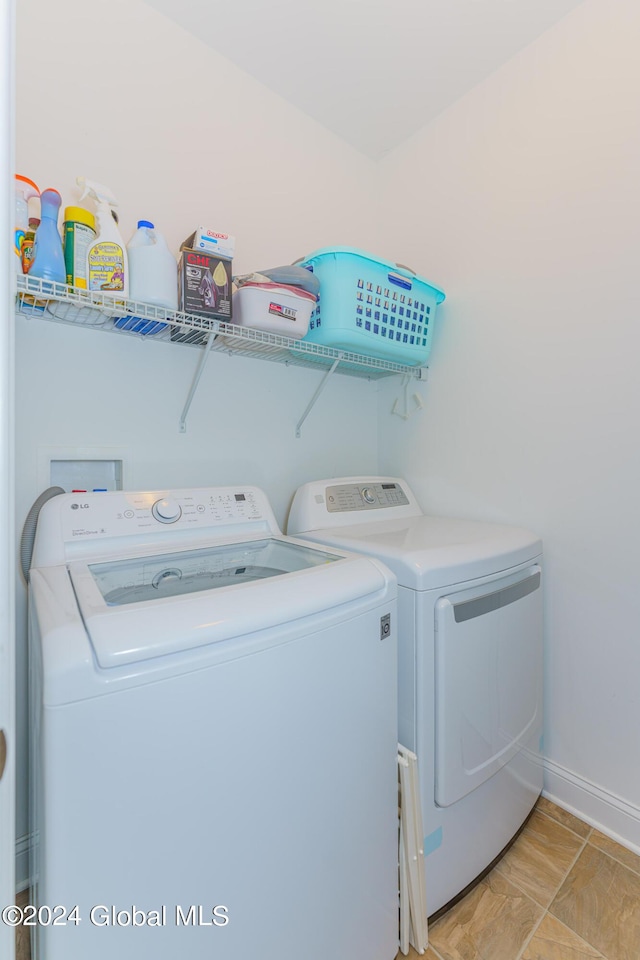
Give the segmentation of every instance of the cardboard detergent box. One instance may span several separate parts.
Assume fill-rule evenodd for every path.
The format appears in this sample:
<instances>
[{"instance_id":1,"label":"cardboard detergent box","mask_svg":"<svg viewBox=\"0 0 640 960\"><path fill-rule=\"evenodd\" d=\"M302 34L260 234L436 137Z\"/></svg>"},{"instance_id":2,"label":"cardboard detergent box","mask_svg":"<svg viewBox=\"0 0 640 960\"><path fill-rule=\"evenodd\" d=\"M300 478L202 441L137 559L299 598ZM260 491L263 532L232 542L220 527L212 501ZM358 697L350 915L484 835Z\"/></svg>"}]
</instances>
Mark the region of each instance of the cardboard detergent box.
<instances>
[{"instance_id":1,"label":"cardboard detergent box","mask_svg":"<svg viewBox=\"0 0 640 960\"><path fill-rule=\"evenodd\" d=\"M202 250L215 256L231 259L233 259L235 247L235 238L227 234L216 231L201 226L184 241L183 246L198 250Z\"/></svg>"},{"instance_id":2,"label":"cardboard detergent box","mask_svg":"<svg viewBox=\"0 0 640 960\"><path fill-rule=\"evenodd\" d=\"M179 309L190 314L231 322L232 312L232 263L230 259L193 249L185 243L181 246L178 274Z\"/></svg>"}]
</instances>

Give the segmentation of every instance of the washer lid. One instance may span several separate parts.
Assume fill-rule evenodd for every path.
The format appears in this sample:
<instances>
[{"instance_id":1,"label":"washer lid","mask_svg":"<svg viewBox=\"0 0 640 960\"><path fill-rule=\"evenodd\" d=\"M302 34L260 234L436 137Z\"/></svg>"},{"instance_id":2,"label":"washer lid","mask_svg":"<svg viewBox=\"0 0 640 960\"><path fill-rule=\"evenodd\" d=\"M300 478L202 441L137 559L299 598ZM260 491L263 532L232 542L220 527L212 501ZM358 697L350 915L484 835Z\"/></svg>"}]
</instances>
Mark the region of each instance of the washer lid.
<instances>
[{"instance_id":1,"label":"washer lid","mask_svg":"<svg viewBox=\"0 0 640 960\"><path fill-rule=\"evenodd\" d=\"M88 564L80 561L68 566L81 614L99 666L108 667L131 663L236 637L328 610L334 606L387 589L389 582L379 566L364 558L348 558L285 540L273 538L215 545L209 548Z\"/></svg>"},{"instance_id":2,"label":"washer lid","mask_svg":"<svg viewBox=\"0 0 640 960\"><path fill-rule=\"evenodd\" d=\"M385 563L397 577L399 584L417 590L431 589L482 577L533 559L542 552L542 543L534 534L524 528L481 522L426 516L422 515L403 519L372 521L365 523L300 533L300 537L377 557Z\"/></svg>"},{"instance_id":3,"label":"washer lid","mask_svg":"<svg viewBox=\"0 0 640 960\"><path fill-rule=\"evenodd\" d=\"M176 552L155 556L88 564L88 570L92 575L105 603L109 607L151 601L261 580L333 562L340 558L327 552L269 538L254 541L227 544L196 550Z\"/></svg>"}]
</instances>

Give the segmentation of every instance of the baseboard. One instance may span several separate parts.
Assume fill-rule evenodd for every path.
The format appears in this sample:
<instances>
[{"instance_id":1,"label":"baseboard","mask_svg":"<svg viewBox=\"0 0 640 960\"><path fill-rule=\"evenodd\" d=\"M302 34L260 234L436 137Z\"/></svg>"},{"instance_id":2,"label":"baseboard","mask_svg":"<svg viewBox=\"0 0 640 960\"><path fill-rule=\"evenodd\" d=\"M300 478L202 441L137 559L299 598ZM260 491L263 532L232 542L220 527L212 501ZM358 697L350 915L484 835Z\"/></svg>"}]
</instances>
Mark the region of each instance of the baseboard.
<instances>
[{"instance_id":1,"label":"baseboard","mask_svg":"<svg viewBox=\"0 0 640 960\"><path fill-rule=\"evenodd\" d=\"M640 808L586 780L549 759L544 759L544 785L543 796L577 816L627 848L640 855Z\"/></svg>"},{"instance_id":2,"label":"baseboard","mask_svg":"<svg viewBox=\"0 0 640 960\"><path fill-rule=\"evenodd\" d=\"M31 835L29 834L17 839L16 844L16 861L15 865L16 891L19 892L30 886L30 863Z\"/></svg>"}]
</instances>

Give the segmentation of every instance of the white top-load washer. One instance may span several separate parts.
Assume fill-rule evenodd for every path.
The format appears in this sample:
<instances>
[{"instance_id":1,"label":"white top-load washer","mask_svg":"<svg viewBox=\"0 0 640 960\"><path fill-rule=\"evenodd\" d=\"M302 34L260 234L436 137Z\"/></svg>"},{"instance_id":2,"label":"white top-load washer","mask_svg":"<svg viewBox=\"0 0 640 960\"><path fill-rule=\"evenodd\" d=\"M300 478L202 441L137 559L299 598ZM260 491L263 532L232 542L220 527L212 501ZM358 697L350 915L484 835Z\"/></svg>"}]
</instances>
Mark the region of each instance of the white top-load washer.
<instances>
[{"instance_id":1,"label":"white top-load washer","mask_svg":"<svg viewBox=\"0 0 640 960\"><path fill-rule=\"evenodd\" d=\"M399 655L399 741L417 754L420 778L428 913L433 918L487 871L512 840L528 816L542 788L542 541L523 528L424 515L406 482L397 478L349 477L307 483L296 492L289 515L287 533L381 559L398 577Z\"/></svg>"},{"instance_id":2,"label":"white top-load washer","mask_svg":"<svg viewBox=\"0 0 640 960\"><path fill-rule=\"evenodd\" d=\"M397 817L396 582L382 563L338 550L318 549L282 535L264 494L252 486L172 491L59 495L45 504L39 518L30 579L35 832L38 840L35 871L40 922L34 960L176 960L244 960L257 954L264 960L393 960L398 946Z\"/></svg>"}]
</instances>

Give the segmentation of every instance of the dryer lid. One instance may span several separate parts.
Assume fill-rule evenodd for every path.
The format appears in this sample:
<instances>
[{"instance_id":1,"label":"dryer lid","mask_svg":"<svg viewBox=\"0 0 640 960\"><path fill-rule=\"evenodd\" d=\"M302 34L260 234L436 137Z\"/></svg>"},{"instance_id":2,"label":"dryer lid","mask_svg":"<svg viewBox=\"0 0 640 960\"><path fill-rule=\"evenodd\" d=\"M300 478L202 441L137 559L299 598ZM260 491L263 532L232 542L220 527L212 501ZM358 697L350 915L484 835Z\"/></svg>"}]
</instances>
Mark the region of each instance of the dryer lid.
<instances>
[{"instance_id":1,"label":"dryer lid","mask_svg":"<svg viewBox=\"0 0 640 960\"><path fill-rule=\"evenodd\" d=\"M377 557L389 567L403 586L417 590L425 590L459 583L489 575L532 560L542 553L542 542L527 529L498 524L420 515L402 519L374 521L307 532L298 535L318 542Z\"/></svg>"}]
</instances>

